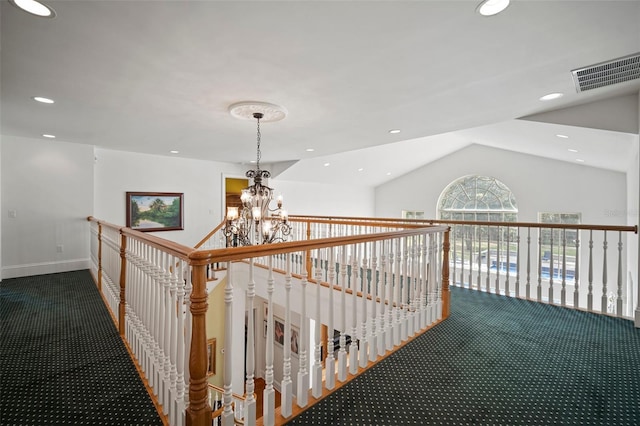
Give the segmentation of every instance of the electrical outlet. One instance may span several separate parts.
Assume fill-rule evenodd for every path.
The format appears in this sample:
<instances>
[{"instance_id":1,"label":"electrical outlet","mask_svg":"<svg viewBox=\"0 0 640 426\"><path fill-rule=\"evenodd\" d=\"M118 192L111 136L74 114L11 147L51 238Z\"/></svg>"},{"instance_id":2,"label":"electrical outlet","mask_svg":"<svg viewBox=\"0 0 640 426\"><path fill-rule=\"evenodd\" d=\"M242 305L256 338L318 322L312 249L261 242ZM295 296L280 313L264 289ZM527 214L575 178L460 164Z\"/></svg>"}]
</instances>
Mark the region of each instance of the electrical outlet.
<instances>
[{"instance_id":1,"label":"electrical outlet","mask_svg":"<svg viewBox=\"0 0 640 426\"><path fill-rule=\"evenodd\" d=\"M56 253L63 253L64 249L63 245L57 245L56 251L58 252Z\"/></svg>"}]
</instances>

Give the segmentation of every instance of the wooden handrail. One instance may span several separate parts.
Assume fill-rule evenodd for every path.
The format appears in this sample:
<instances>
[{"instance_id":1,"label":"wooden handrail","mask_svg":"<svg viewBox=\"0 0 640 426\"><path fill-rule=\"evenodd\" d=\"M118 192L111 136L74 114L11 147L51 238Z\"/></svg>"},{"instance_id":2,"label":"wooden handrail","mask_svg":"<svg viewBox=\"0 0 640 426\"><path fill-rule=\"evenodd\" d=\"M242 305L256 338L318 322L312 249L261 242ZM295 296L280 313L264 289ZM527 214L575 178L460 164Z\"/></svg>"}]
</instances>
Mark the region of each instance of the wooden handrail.
<instances>
[{"instance_id":1,"label":"wooden handrail","mask_svg":"<svg viewBox=\"0 0 640 426\"><path fill-rule=\"evenodd\" d=\"M329 247L334 246L338 246L390 239L423 234L425 229L428 229L428 233L442 232L446 232L449 228L445 226L428 226L409 227L410 229L379 233L372 234L325 238L308 240L294 241L254 246L248 246L219 249L192 251L189 258L194 264L205 264L215 262L235 261L253 257L258 257L295 252L299 252Z\"/></svg>"},{"instance_id":2,"label":"wooden handrail","mask_svg":"<svg viewBox=\"0 0 640 426\"><path fill-rule=\"evenodd\" d=\"M408 225L410 223L420 224L467 225L503 226L516 227L545 228L551 228L575 230L580 229L610 231L617 231L638 233L638 225L629 226L625 225L604 225L582 224L562 224L531 222L509 222L487 221L469 221L453 220L431 219L414 219L380 218L348 217L314 216L295 215L297 216L288 216L291 221L301 221L312 220L319 223L331 223L354 224L354 221L368 221L371 226L379 226L381 222L387 226L386 222L388 222Z\"/></svg>"},{"instance_id":3,"label":"wooden handrail","mask_svg":"<svg viewBox=\"0 0 640 426\"><path fill-rule=\"evenodd\" d=\"M224 220L219 224L210 232L199 242L193 247L196 249L198 249L207 241L217 232L225 225L226 221Z\"/></svg>"}]
</instances>

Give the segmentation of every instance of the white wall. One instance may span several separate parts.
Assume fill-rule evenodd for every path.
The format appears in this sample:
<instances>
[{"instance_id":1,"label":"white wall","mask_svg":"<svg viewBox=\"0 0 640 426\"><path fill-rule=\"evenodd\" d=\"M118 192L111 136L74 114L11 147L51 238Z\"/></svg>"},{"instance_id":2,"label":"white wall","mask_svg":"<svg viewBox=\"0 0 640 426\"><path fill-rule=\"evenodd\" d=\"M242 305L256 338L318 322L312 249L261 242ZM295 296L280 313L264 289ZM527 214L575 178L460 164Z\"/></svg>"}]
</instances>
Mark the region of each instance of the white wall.
<instances>
[{"instance_id":1,"label":"white wall","mask_svg":"<svg viewBox=\"0 0 640 426\"><path fill-rule=\"evenodd\" d=\"M379 217L400 217L402 209L424 211L427 218L435 218L438 200L443 190L453 181L463 176L475 174L495 177L508 186L515 195L519 207L518 221L537 222L537 212L582 212L582 222L586 224L607 224L626 225L626 217L610 213L627 209L626 174L553 160L474 144L450 155L376 188L375 193L375 215Z\"/></svg>"},{"instance_id":2,"label":"white wall","mask_svg":"<svg viewBox=\"0 0 640 426\"><path fill-rule=\"evenodd\" d=\"M73 144L55 140L45 140L2 136L1 174L3 219L2 224L2 277L7 278L89 268L89 241L87 216L92 215L93 203L93 148L85 145Z\"/></svg>"},{"instance_id":3,"label":"white wall","mask_svg":"<svg viewBox=\"0 0 640 426\"><path fill-rule=\"evenodd\" d=\"M627 179L628 195L627 202L628 208L625 212L628 225L633 226L639 224L640 214L640 203L639 199L640 193L640 166L639 147L636 147L633 164L632 162L627 173ZM639 247L638 240L639 236L636 234L630 234L627 239L626 245L627 249L627 263L629 266L630 278L628 274L624 279L629 284L628 288L627 297L634 301L634 306L638 307L638 251ZM625 312L626 315L633 316L633 312Z\"/></svg>"},{"instance_id":4,"label":"white wall","mask_svg":"<svg viewBox=\"0 0 640 426\"><path fill-rule=\"evenodd\" d=\"M275 189L276 194L282 194L284 199L284 207L290 215L349 216L374 216L374 189L369 187L316 183L291 181L272 179L268 185Z\"/></svg>"},{"instance_id":5,"label":"white wall","mask_svg":"<svg viewBox=\"0 0 640 426\"><path fill-rule=\"evenodd\" d=\"M242 176L245 168L234 164L118 151L95 148L95 200L94 217L116 224L125 225L126 219L126 192L148 191L153 192L177 192L184 193L184 231L164 231L151 233L161 237L189 246L195 245L221 221L223 196L223 174Z\"/></svg>"}]
</instances>

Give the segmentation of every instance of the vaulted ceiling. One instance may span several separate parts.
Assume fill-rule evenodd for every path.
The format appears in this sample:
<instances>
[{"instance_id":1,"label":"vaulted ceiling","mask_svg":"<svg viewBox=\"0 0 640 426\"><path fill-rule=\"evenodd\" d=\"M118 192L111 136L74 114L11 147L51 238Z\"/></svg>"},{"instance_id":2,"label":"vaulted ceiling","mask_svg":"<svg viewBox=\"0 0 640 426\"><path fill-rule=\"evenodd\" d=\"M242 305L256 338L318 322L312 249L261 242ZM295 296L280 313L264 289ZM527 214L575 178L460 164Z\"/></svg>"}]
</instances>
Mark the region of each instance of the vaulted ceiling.
<instances>
[{"instance_id":1,"label":"vaulted ceiling","mask_svg":"<svg viewBox=\"0 0 640 426\"><path fill-rule=\"evenodd\" d=\"M584 165L624 171L637 138L639 79L577 93L571 70L640 52L640 1L514 1L502 14L486 18L475 12L478 1L85 1L44 1L56 10L55 19L39 18L24 12L5 0L1 3L1 134L41 139L42 134L54 134L57 141L88 144L104 148L248 164L255 156L255 123L232 118L227 107L239 101L265 101L283 106L289 112L283 121L262 124L262 163L275 163L287 178L334 182L345 180L374 186L472 143L476 143L569 161L584 160ZM554 91L565 95L544 103L538 98ZM50 106L33 101L34 95L56 100Z\"/></svg>"}]
</instances>

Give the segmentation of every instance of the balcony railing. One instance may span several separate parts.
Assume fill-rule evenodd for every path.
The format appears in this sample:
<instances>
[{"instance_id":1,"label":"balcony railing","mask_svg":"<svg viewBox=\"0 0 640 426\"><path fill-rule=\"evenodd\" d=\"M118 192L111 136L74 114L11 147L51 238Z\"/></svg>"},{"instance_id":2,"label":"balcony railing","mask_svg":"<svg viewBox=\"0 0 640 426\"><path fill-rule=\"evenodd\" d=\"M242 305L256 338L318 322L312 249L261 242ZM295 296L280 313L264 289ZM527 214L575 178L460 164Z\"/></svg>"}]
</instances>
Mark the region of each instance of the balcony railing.
<instances>
[{"instance_id":1,"label":"balcony railing","mask_svg":"<svg viewBox=\"0 0 640 426\"><path fill-rule=\"evenodd\" d=\"M640 297L637 283L633 283L632 276L638 265L632 261L627 265L627 244L636 244L637 226L576 225L512 222L480 222L433 220L373 219L365 220L387 223L436 224L451 227L450 257L451 285L562 306L631 319L635 316L639 318ZM366 218L340 218L320 216L297 216L297 220L360 221Z\"/></svg>"},{"instance_id":2,"label":"balcony railing","mask_svg":"<svg viewBox=\"0 0 640 426\"><path fill-rule=\"evenodd\" d=\"M148 234L89 218L91 224L93 273L118 326L172 425L210 425L213 419L226 426L241 422L245 424L280 424L297 412L363 371L374 361L399 347L412 337L449 315L449 234L446 226L375 221L292 219L296 241L262 246L228 248L216 246L221 238L214 232L200 244L200 249L189 248ZM218 280L224 287L224 382L221 407L212 412L207 381L207 271L225 265L226 276ZM262 371L265 383L262 420L256 419L255 377L257 366ZM256 314L266 323L263 336L255 331ZM275 390L281 393L281 407L275 410ZM259 297L264 300L265 312L255 309ZM235 394L243 395L243 403L238 403ZM265 359L256 360L255 356L262 353ZM245 312L247 328L245 344Z\"/></svg>"}]
</instances>

